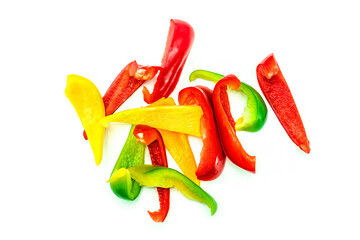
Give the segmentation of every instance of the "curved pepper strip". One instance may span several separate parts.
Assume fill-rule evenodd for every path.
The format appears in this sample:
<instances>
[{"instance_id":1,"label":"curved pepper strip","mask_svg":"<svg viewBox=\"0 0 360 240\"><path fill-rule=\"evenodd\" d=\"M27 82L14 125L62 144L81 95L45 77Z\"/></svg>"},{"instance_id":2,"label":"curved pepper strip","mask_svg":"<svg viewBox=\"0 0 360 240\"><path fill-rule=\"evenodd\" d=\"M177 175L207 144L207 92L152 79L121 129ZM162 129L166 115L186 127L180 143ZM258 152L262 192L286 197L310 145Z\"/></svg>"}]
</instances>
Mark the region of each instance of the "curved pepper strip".
<instances>
[{"instance_id":1,"label":"curved pepper strip","mask_svg":"<svg viewBox=\"0 0 360 240\"><path fill-rule=\"evenodd\" d=\"M180 105L196 105L201 106L203 112L203 116L201 119L201 123L202 137L203 147L200 156L200 160L198 168L196 172L197 178L200 180L205 180L207 181L216 179L222 172L225 165L225 161L226 157L223 151L219 138L219 134L217 128L212 105L212 92L210 89L203 86L198 86L194 87L189 87L181 90L178 97Z\"/></svg>"},{"instance_id":2,"label":"curved pepper strip","mask_svg":"<svg viewBox=\"0 0 360 240\"><path fill-rule=\"evenodd\" d=\"M200 182L196 175L197 166L195 158L190 145L188 137L186 134L160 129L158 129L162 136L165 144L166 149L167 149L174 160L184 174L186 176L198 185L200 185ZM173 98L169 97L170 98L163 98L149 105L153 107L158 106L176 106L175 102Z\"/></svg>"},{"instance_id":3,"label":"curved pepper strip","mask_svg":"<svg viewBox=\"0 0 360 240\"><path fill-rule=\"evenodd\" d=\"M162 69L158 76L152 93L150 94L149 90L145 86L143 89L144 101L148 103L152 103L163 97L168 97L172 93L176 86L179 80L182 71L192 46L194 39L194 31L192 27L187 22L180 20L175 19L171 19L170 24L166 45L161 64Z\"/></svg>"},{"instance_id":4,"label":"curved pepper strip","mask_svg":"<svg viewBox=\"0 0 360 240\"><path fill-rule=\"evenodd\" d=\"M243 112L242 116L237 120L235 124L235 129L238 131L258 132L264 125L267 119L267 108L265 103L263 99L260 95L254 88L247 84L243 82L241 82L240 88L234 91L243 92L247 97L247 104ZM189 79L192 81L196 80L198 78L210 81L216 83L225 76L220 74L204 70L194 70L190 75Z\"/></svg>"},{"instance_id":5,"label":"curved pepper strip","mask_svg":"<svg viewBox=\"0 0 360 240\"><path fill-rule=\"evenodd\" d=\"M104 127L108 127L110 122L120 122L133 124L140 125L146 125L154 128L167 130L177 132L183 133L196 136L201 137L200 124L200 120L203 113L200 106L158 106L156 107L144 107L132 109L127 110L115 113L111 115L107 116L100 121Z\"/></svg>"},{"instance_id":6,"label":"curved pepper strip","mask_svg":"<svg viewBox=\"0 0 360 240\"><path fill-rule=\"evenodd\" d=\"M215 86L213 94L213 102L215 115L218 128L223 149L227 157L236 165L250 172L255 173L255 166L256 158L247 154L243 148L236 134L235 127L235 122L231 114L228 96L227 93L227 89L228 85L231 89L238 89L241 83L239 79L234 75L227 75L218 82Z\"/></svg>"},{"instance_id":7,"label":"curved pepper strip","mask_svg":"<svg viewBox=\"0 0 360 240\"><path fill-rule=\"evenodd\" d=\"M147 146L150 154L151 160L153 165L159 166L168 167L167 159L166 154L164 143L160 134L156 129L143 125L137 125L134 130L133 133L137 140ZM148 211L151 218L156 222L163 222L168 214L170 202L170 189L166 188L156 188L159 196L160 208L158 211L152 212Z\"/></svg>"},{"instance_id":8,"label":"curved pepper strip","mask_svg":"<svg viewBox=\"0 0 360 240\"><path fill-rule=\"evenodd\" d=\"M65 94L75 109L79 117L84 128L88 134L89 142L91 146L94 156L96 165L100 164L102 160L103 150L103 145L105 128L100 124L100 120L105 116L105 110L103 101L100 93L95 85L88 79L78 75L72 74L67 76L67 86L66 84Z\"/></svg>"},{"instance_id":9,"label":"curved pepper strip","mask_svg":"<svg viewBox=\"0 0 360 240\"><path fill-rule=\"evenodd\" d=\"M174 187L178 189L182 194L188 198L205 204L209 207L211 211L211 216L215 213L217 209L217 204L213 197L206 192L200 187L184 175L174 169L163 167L148 165L144 165L140 166L137 166L126 169L122 168L115 173L112 178L116 178L122 175L127 171L130 173L131 177L144 186L153 187L171 188Z\"/></svg>"},{"instance_id":10,"label":"curved pepper strip","mask_svg":"<svg viewBox=\"0 0 360 240\"><path fill-rule=\"evenodd\" d=\"M112 171L111 176L118 170L121 168L128 168L133 166L144 165L145 146L142 144L137 142L137 140L133 134L134 128L135 130L135 125L132 125L129 132L128 136L119 156L115 165ZM135 180L131 179L130 174L126 174L122 177L120 177L115 180L110 182L110 186L114 194L119 197L128 200L133 200L137 198L141 190L141 186Z\"/></svg>"},{"instance_id":11,"label":"curved pepper strip","mask_svg":"<svg viewBox=\"0 0 360 240\"><path fill-rule=\"evenodd\" d=\"M119 73L112 83L103 97L104 104L105 108L105 116L109 115L115 112L135 91L143 84L145 80L149 80L154 78L154 77L161 68L156 66L144 66L138 65L136 61L133 61L126 65L124 69ZM86 133L84 130L83 134L85 139L87 139Z\"/></svg>"},{"instance_id":12,"label":"curved pepper strip","mask_svg":"<svg viewBox=\"0 0 360 240\"><path fill-rule=\"evenodd\" d=\"M265 97L272 108L279 121L290 138L298 147L306 153L310 153L310 147L303 123L296 105L288 85L273 54L269 54L257 67L256 71L259 85Z\"/></svg>"}]
</instances>

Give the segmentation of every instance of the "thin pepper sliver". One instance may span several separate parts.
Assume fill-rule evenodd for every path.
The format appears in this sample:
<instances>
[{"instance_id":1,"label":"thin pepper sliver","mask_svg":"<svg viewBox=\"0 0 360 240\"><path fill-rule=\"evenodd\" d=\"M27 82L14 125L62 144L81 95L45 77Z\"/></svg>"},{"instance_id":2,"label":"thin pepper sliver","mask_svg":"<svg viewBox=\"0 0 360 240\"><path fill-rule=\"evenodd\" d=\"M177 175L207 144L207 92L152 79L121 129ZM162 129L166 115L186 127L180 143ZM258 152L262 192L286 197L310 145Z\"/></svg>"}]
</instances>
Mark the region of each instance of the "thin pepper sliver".
<instances>
[{"instance_id":1,"label":"thin pepper sliver","mask_svg":"<svg viewBox=\"0 0 360 240\"><path fill-rule=\"evenodd\" d=\"M264 95L284 129L292 141L302 150L306 153L310 153L310 146L303 123L289 87L273 54L269 54L257 67L256 72L259 85Z\"/></svg>"},{"instance_id":2,"label":"thin pepper sliver","mask_svg":"<svg viewBox=\"0 0 360 240\"><path fill-rule=\"evenodd\" d=\"M192 150L189 142L188 135L181 133L160 129L158 129L162 136L164 141L165 146L176 163L184 174L194 182L200 186L200 182L196 175L197 167L196 161ZM175 102L173 98L169 97L170 98L163 98L149 105L150 107L161 106L176 106Z\"/></svg>"},{"instance_id":3,"label":"thin pepper sliver","mask_svg":"<svg viewBox=\"0 0 360 240\"><path fill-rule=\"evenodd\" d=\"M160 133L154 128L149 127L144 125L137 125L134 130L133 133L137 140L147 146L150 154L152 165L159 166L168 167L168 164L166 154L165 146ZM157 188L158 196L159 196L160 210L152 212L148 211L151 218L156 222L163 222L165 219L168 213L170 205L170 189L166 188Z\"/></svg>"}]
</instances>

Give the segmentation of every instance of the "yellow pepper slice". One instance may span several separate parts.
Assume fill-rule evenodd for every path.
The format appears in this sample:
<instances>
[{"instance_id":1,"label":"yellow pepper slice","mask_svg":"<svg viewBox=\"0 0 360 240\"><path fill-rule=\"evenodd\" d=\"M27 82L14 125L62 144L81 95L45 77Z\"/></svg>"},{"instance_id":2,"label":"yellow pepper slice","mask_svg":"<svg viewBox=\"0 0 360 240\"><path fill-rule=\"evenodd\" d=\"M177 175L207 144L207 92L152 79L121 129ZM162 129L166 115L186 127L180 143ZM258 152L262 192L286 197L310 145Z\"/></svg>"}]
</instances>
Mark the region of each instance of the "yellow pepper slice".
<instances>
[{"instance_id":1,"label":"yellow pepper slice","mask_svg":"<svg viewBox=\"0 0 360 240\"><path fill-rule=\"evenodd\" d=\"M132 124L136 125L140 124L149 126L154 128L167 130L171 131L184 133L196 136L201 137L200 124L200 120L203 114L201 107L197 106L158 106L156 107L144 107L132 109L127 110L115 113L111 115L107 116L100 121L104 127L108 127L110 122L119 122Z\"/></svg>"},{"instance_id":2,"label":"yellow pepper slice","mask_svg":"<svg viewBox=\"0 0 360 240\"><path fill-rule=\"evenodd\" d=\"M166 148L185 176L186 176L199 186L200 182L197 178L196 174L197 166L194 155L191 148L188 138L186 134L160 129L158 129L161 134ZM175 102L173 98L169 97L170 98L163 98L149 105L149 107L164 106L176 106Z\"/></svg>"},{"instance_id":3,"label":"yellow pepper slice","mask_svg":"<svg viewBox=\"0 0 360 240\"><path fill-rule=\"evenodd\" d=\"M88 79L78 75L72 74L67 76L67 83L65 91L65 94L75 109L87 134L89 142L91 146L94 156L96 165L100 164L102 160L103 150L103 145L105 128L100 124L100 120L104 118L105 114L105 110L103 101L100 93L95 85Z\"/></svg>"}]
</instances>

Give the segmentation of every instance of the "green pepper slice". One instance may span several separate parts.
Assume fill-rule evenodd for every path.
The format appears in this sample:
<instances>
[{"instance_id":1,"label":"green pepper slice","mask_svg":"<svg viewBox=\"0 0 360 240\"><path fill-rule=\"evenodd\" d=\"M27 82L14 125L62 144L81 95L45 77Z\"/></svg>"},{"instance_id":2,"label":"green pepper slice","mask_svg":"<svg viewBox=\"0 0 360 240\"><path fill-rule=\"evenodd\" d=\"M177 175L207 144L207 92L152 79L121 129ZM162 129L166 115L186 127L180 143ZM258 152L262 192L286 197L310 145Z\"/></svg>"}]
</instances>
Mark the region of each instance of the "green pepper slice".
<instances>
[{"instance_id":1,"label":"green pepper slice","mask_svg":"<svg viewBox=\"0 0 360 240\"><path fill-rule=\"evenodd\" d=\"M247 97L247 104L243 112L242 116L236 121L235 128L238 131L258 132L264 125L267 119L267 109L266 105L264 101L260 95L254 88L247 84L243 82L241 82L240 88L234 91L243 92ZM210 81L216 83L225 76L224 75L218 74L210 71L202 70L194 70L190 75L188 80L193 81L198 78Z\"/></svg>"},{"instance_id":2,"label":"green pepper slice","mask_svg":"<svg viewBox=\"0 0 360 240\"><path fill-rule=\"evenodd\" d=\"M200 187L183 174L174 169L164 167L149 165L141 165L137 166L131 167L127 169L122 168L113 174L109 181L114 183L119 178L129 175L143 186L152 187L170 188L174 187L179 190L182 194L188 198L205 204L209 207L211 211L211 216L215 213L217 209L217 204L213 197L206 192Z\"/></svg>"},{"instance_id":3,"label":"green pepper slice","mask_svg":"<svg viewBox=\"0 0 360 240\"><path fill-rule=\"evenodd\" d=\"M112 171L111 176L117 171L122 168L127 168L144 164L145 150L145 146L141 143L136 141L136 137L133 135L133 131L136 125L132 125L129 133L125 143L115 165ZM121 198L128 200L132 200L136 199L140 192L141 188L140 184L131 178L130 174L128 173L122 176L117 178L110 181L110 185L111 189L115 195Z\"/></svg>"}]
</instances>

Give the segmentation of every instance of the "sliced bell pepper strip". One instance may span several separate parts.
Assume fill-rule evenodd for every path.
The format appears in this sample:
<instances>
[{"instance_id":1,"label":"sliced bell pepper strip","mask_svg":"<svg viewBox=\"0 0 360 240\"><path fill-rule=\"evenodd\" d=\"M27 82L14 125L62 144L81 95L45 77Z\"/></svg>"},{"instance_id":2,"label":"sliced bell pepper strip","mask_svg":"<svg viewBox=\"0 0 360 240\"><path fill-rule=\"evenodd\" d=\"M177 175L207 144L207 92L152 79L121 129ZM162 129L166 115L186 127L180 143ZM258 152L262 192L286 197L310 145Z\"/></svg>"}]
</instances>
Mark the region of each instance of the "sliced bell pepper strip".
<instances>
[{"instance_id":1,"label":"sliced bell pepper strip","mask_svg":"<svg viewBox=\"0 0 360 240\"><path fill-rule=\"evenodd\" d=\"M201 124L203 147L200 156L200 160L196 175L199 180L207 180L207 181L216 179L222 172L225 165L225 161L226 157L223 151L219 138L219 136L212 106L212 92L210 89L203 86L198 86L196 87L189 87L181 90L178 97L180 105L197 105L201 107L204 114L201 120Z\"/></svg>"},{"instance_id":2,"label":"sliced bell pepper strip","mask_svg":"<svg viewBox=\"0 0 360 240\"><path fill-rule=\"evenodd\" d=\"M119 74L112 83L103 97L105 108L106 109L105 114L109 115L115 112L135 91L143 84L145 80L149 80L153 78L162 67L150 66L142 66L137 64L135 60L126 66Z\"/></svg>"},{"instance_id":3,"label":"sliced bell pepper strip","mask_svg":"<svg viewBox=\"0 0 360 240\"><path fill-rule=\"evenodd\" d=\"M151 187L155 187L170 188L174 187L178 189L182 194L188 198L205 204L209 207L211 211L211 216L215 213L217 209L217 204L213 197L206 192L200 187L184 175L174 169L163 167L148 165L144 165L140 166L136 166L126 169L121 169L116 172L113 176L113 178L116 178L124 172L126 171L130 172L131 177L144 186Z\"/></svg>"},{"instance_id":4,"label":"sliced bell pepper strip","mask_svg":"<svg viewBox=\"0 0 360 240\"><path fill-rule=\"evenodd\" d=\"M170 24L166 45L161 64L162 69L158 76L152 93L150 94L149 90L145 86L143 89L144 101L151 104L162 97L168 97L172 93L176 86L179 80L182 71L192 46L194 39L194 31L192 27L188 23L181 20L171 19Z\"/></svg>"},{"instance_id":5,"label":"sliced bell pepper strip","mask_svg":"<svg viewBox=\"0 0 360 240\"><path fill-rule=\"evenodd\" d=\"M200 137L201 136L200 125L200 120L203 113L200 106L159 106L157 107L144 107L132 109L127 110L115 113L111 115L107 116L100 121L104 127L108 127L110 122L120 122L134 124L139 125L146 125L155 128L184 133Z\"/></svg>"},{"instance_id":6,"label":"sliced bell pepper strip","mask_svg":"<svg viewBox=\"0 0 360 240\"><path fill-rule=\"evenodd\" d=\"M99 121L105 116L105 110L103 101L100 93L95 85L89 80L79 75L72 74L67 76L67 83L65 91L65 94L75 109L79 117L84 128L88 134L89 140L94 156L96 165L100 164L102 160L103 150L103 145L105 128L101 125Z\"/></svg>"},{"instance_id":7,"label":"sliced bell pepper strip","mask_svg":"<svg viewBox=\"0 0 360 240\"><path fill-rule=\"evenodd\" d=\"M109 115L115 112L135 91L143 84L145 80L149 80L153 78L161 68L156 66L144 66L138 65L136 61L133 61L128 64L118 75L114 80L103 97L105 108L105 116ZM86 133L84 130L83 134L85 139L87 139Z\"/></svg>"},{"instance_id":8,"label":"sliced bell pepper strip","mask_svg":"<svg viewBox=\"0 0 360 240\"><path fill-rule=\"evenodd\" d=\"M260 95L254 88L247 84L243 82L241 82L240 88L234 91L243 92L247 97L247 104L244 109L242 116L237 120L235 124L235 129L238 131L258 132L264 125L267 119L267 108L265 103L263 99ZM190 75L189 79L192 81L196 80L198 78L210 81L216 83L225 76L220 74L204 70L194 70Z\"/></svg>"},{"instance_id":9,"label":"sliced bell pepper strip","mask_svg":"<svg viewBox=\"0 0 360 240\"><path fill-rule=\"evenodd\" d=\"M115 165L112 171L111 176L118 170L121 168L128 168L133 166L144 165L145 146L142 144L137 142L137 140L133 134L134 128L135 130L135 125L132 125L129 132L128 136L119 156ZM128 200L133 200L137 198L141 190L141 186L135 180L131 179L130 175L126 171L123 177L115 178L115 180L110 182L110 186L114 194L119 197Z\"/></svg>"},{"instance_id":10,"label":"sliced bell pepper strip","mask_svg":"<svg viewBox=\"0 0 360 240\"><path fill-rule=\"evenodd\" d=\"M227 90L228 85L232 89L238 89L241 83L239 79L234 75L227 75L218 82L215 86L213 94L213 102L215 115L218 128L223 149L227 157L236 165L248 171L255 173L255 166L256 158L247 154L243 148L236 134L235 127L235 122L231 114Z\"/></svg>"},{"instance_id":11,"label":"sliced bell pepper strip","mask_svg":"<svg viewBox=\"0 0 360 240\"><path fill-rule=\"evenodd\" d=\"M188 135L181 133L160 129L158 129L162 136L165 144L166 149L167 149L174 160L184 174L186 176L198 185L200 185L200 182L195 173L197 169L196 161L189 142ZM149 106L153 107L158 106L176 106L175 102L173 98L169 97L170 98L163 98L149 105Z\"/></svg>"},{"instance_id":12,"label":"sliced bell pepper strip","mask_svg":"<svg viewBox=\"0 0 360 240\"><path fill-rule=\"evenodd\" d=\"M160 133L156 129L143 125L137 125L133 132L133 133L137 140L147 146L150 154L151 160L153 165L159 166L168 167L165 147ZM168 214L170 202L170 189L166 188L157 188L158 194L159 196L160 208L158 211L152 212L148 211L151 218L156 222L163 222Z\"/></svg>"},{"instance_id":13,"label":"sliced bell pepper strip","mask_svg":"<svg viewBox=\"0 0 360 240\"><path fill-rule=\"evenodd\" d=\"M259 85L264 95L284 129L292 141L302 150L306 153L310 152L309 140L308 140L303 123L296 105L288 85L273 54L269 54L257 67L256 71Z\"/></svg>"}]
</instances>

